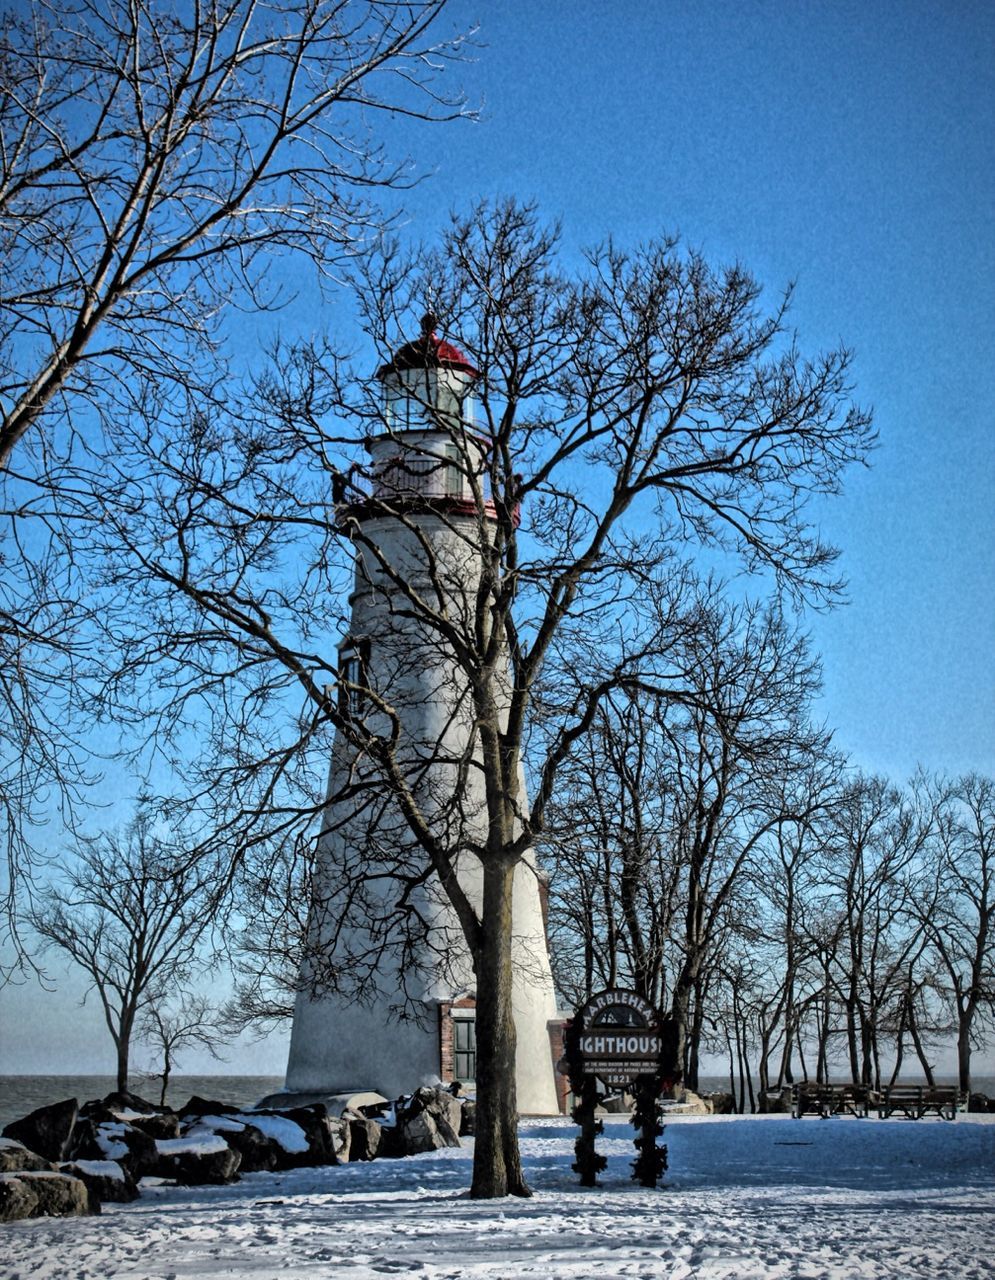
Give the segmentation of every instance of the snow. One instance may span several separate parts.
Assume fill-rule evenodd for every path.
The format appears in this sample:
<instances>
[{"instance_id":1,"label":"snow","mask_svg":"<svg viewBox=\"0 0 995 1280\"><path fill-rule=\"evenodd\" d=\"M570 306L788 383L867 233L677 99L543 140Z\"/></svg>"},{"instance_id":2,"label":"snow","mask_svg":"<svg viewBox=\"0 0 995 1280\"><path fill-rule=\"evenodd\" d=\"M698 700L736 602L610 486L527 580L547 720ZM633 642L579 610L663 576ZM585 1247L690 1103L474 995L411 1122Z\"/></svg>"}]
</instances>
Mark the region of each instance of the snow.
<instances>
[{"instance_id":1,"label":"snow","mask_svg":"<svg viewBox=\"0 0 995 1280\"><path fill-rule=\"evenodd\" d=\"M995 1116L960 1116L953 1122L838 1118L795 1121L787 1117L675 1117L666 1126L670 1166L663 1189L642 1189L629 1180L633 1132L629 1124L609 1118L597 1146L610 1160L600 1188L584 1190L570 1169L576 1127L563 1119L522 1123L522 1156L535 1195L531 1200L471 1201L468 1196L472 1143L408 1159L250 1175L229 1187L142 1186L142 1199L128 1205L106 1204L101 1218L23 1221L3 1227L4 1280L108 1280L204 1280L225 1276L245 1280L378 1280L400 1273L424 1280L822 1280L978 1280L995 1275Z\"/></svg>"},{"instance_id":2,"label":"snow","mask_svg":"<svg viewBox=\"0 0 995 1280\"><path fill-rule=\"evenodd\" d=\"M72 1174L77 1170L90 1176L107 1178L117 1181L124 1181L124 1173L121 1165L114 1161L103 1161L76 1159L64 1165L63 1171Z\"/></svg>"},{"instance_id":3,"label":"snow","mask_svg":"<svg viewBox=\"0 0 995 1280\"><path fill-rule=\"evenodd\" d=\"M251 1125L280 1146L286 1153L297 1154L307 1152L309 1145L305 1132L299 1124L284 1117L262 1113L241 1113L227 1116L203 1115L187 1132L188 1137L209 1133L242 1132L247 1125Z\"/></svg>"},{"instance_id":4,"label":"snow","mask_svg":"<svg viewBox=\"0 0 995 1280\"><path fill-rule=\"evenodd\" d=\"M267 1137L274 1141L287 1153L296 1154L307 1152L309 1144L305 1132L297 1123L282 1116L251 1113L238 1115L237 1119L247 1124L251 1124Z\"/></svg>"},{"instance_id":5,"label":"snow","mask_svg":"<svg viewBox=\"0 0 995 1280\"><path fill-rule=\"evenodd\" d=\"M115 1161L128 1155L129 1147L125 1142L114 1140L123 1138L127 1131L127 1126L123 1123L106 1122L98 1125L95 1135L96 1142L107 1161Z\"/></svg>"},{"instance_id":6,"label":"snow","mask_svg":"<svg viewBox=\"0 0 995 1280\"><path fill-rule=\"evenodd\" d=\"M228 1149L227 1144L223 1138L206 1129L200 1132L192 1131L186 1136L181 1138L156 1140L156 1148L160 1154L169 1156L187 1154L206 1155L220 1153Z\"/></svg>"}]
</instances>

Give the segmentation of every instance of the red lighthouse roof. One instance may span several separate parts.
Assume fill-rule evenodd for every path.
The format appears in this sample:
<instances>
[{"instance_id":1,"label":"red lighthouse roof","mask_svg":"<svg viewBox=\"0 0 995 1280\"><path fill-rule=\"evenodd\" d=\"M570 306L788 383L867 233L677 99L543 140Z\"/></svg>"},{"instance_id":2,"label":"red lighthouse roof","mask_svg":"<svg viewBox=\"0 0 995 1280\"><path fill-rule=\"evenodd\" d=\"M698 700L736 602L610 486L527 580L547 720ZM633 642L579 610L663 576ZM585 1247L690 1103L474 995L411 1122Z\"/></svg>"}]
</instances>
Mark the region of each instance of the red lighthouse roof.
<instances>
[{"instance_id":1,"label":"red lighthouse roof","mask_svg":"<svg viewBox=\"0 0 995 1280\"><path fill-rule=\"evenodd\" d=\"M402 346L393 356L391 360L377 370L377 377L382 379L389 374L417 368L437 368L442 367L458 369L475 378L478 373L464 353L450 343L438 337L435 332L437 318L431 313L426 313L421 319L421 333L419 338Z\"/></svg>"}]
</instances>

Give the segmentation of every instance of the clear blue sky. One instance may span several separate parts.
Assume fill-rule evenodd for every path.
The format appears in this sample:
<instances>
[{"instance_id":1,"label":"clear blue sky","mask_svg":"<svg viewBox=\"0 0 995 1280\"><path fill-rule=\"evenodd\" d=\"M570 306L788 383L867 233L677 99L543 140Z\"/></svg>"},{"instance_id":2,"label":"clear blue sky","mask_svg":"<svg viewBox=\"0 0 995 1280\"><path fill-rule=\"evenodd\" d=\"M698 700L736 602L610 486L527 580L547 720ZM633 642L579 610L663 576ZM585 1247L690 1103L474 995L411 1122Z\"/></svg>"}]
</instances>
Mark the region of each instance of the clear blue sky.
<instances>
[{"instance_id":1,"label":"clear blue sky","mask_svg":"<svg viewBox=\"0 0 995 1280\"><path fill-rule=\"evenodd\" d=\"M483 106L480 122L425 129L399 120L384 138L435 174L405 198L413 232L430 236L450 212L489 194L534 198L548 217L562 219L566 244L578 248L611 234L624 243L676 229L715 260L739 259L777 294L790 279L798 282L794 319L804 349L844 341L855 348L859 399L874 408L881 441L870 471L852 475L845 497L822 510L824 532L843 548L850 606L810 622L826 671L821 713L859 765L904 780L919 762L930 769L995 771L995 448L992 425L995 396L995 3L983 2L710 3L456 0L444 22L461 28L480 22L475 63L446 73ZM109 1042L93 1018L79 1018L65 989L56 997L25 990L3 993L5 1026L31 1019L38 1034L29 1056L6 1039L0 1070L110 1070ZM286 1043L278 1037L230 1060L227 1070L282 1072Z\"/></svg>"},{"instance_id":2,"label":"clear blue sky","mask_svg":"<svg viewBox=\"0 0 995 1280\"><path fill-rule=\"evenodd\" d=\"M852 474L844 499L825 505L823 529L843 550L851 604L811 625L826 668L822 713L859 765L903 780L919 762L930 769L995 771L995 113L995 5L988 3L697 2L459 3L451 11L457 25L479 18L481 47L465 78L470 95L483 100L481 121L411 139L411 151L435 166L435 176L407 199L415 231L438 226L449 209L492 194L535 198L548 216L562 218L565 242L579 247L612 234L625 244L674 228L716 260L740 259L776 295L787 282L798 282L793 317L804 350L843 341L855 349L858 398L874 409L881 442L869 472Z\"/></svg>"}]
</instances>

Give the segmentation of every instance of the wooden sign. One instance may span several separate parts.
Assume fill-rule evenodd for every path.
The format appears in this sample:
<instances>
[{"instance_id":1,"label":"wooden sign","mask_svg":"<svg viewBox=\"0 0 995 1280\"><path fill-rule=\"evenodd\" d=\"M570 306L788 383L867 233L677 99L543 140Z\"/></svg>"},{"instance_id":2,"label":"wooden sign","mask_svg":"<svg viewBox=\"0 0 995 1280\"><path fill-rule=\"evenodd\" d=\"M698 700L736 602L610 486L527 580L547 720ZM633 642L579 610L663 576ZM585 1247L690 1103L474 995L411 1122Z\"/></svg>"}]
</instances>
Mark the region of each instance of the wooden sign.
<instances>
[{"instance_id":1,"label":"wooden sign","mask_svg":"<svg viewBox=\"0 0 995 1280\"><path fill-rule=\"evenodd\" d=\"M598 1077L606 1085L613 1088L625 1087L641 1076L655 1076L659 1074L663 1042L660 1033L660 1017L654 1007L634 992L622 990L608 990L595 996L578 1012L578 1025L582 1027L577 1046L584 1074Z\"/></svg>"},{"instance_id":2,"label":"wooden sign","mask_svg":"<svg viewBox=\"0 0 995 1280\"><path fill-rule=\"evenodd\" d=\"M595 1113L604 1088L609 1092L624 1090L633 1095L635 1106L632 1122L640 1134L634 1141L639 1154L633 1165L633 1177L645 1187L657 1186L667 1166L667 1148L656 1143L663 1130L659 1117L659 1098L662 1090L671 1086L678 1074L675 1024L635 992L611 988L592 997L564 1027L564 1057L557 1069L569 1077L577 1101L572 1114L581 1131L575 1143L576 1160L572 1168L580 1174L582 1186L596 1186L598 1174L606 1168L606 1157L597 1153L594 1141L603 1128Z\"/></svg>"}]
</instances>

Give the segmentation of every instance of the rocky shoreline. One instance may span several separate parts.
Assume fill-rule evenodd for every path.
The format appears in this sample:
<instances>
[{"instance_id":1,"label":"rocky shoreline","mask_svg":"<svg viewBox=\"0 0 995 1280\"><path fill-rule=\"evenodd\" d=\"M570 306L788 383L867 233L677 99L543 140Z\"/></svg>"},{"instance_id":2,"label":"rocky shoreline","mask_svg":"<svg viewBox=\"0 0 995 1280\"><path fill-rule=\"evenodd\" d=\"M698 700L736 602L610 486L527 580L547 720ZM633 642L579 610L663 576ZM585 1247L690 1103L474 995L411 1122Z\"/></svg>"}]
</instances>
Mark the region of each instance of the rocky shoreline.
<instances>
[{"instance_id":1,"label":"rocky shoreline","mask_svg":"<svg viewBox=\"0 0 995 1280\"><path fill-rule=\"evenodd\" d=\"M422 1088L394 1102L367 1094L321 1102L285 1107L269 1105L247 1108L194 1096L180 1110L156 1106L132 1093L112 1093L79 1106L75 1097L37 1110L5 1127L0 1142L0 1223L25 1218L99 1213L103 1202L126 1202L139 1197L144 1179L183 1185L218 1185L236 1181L240 1174L402 1157L460 1144L460 1134L472 1132L474 1103L441 1088Z\"/></svg>"}]
</instances>

